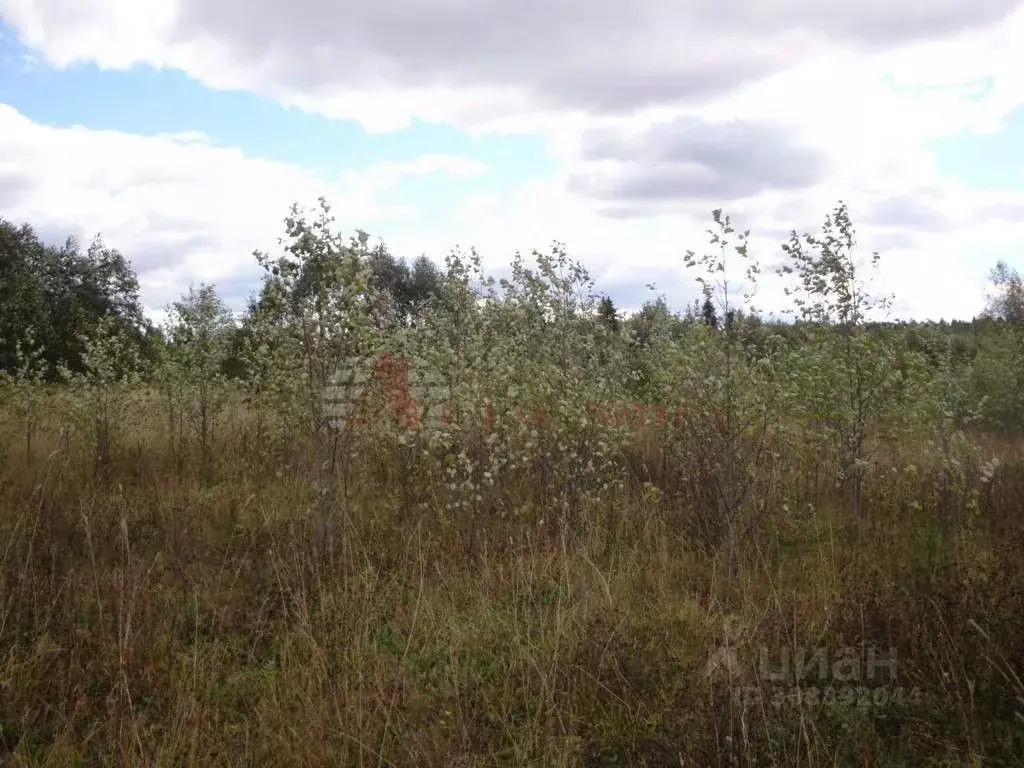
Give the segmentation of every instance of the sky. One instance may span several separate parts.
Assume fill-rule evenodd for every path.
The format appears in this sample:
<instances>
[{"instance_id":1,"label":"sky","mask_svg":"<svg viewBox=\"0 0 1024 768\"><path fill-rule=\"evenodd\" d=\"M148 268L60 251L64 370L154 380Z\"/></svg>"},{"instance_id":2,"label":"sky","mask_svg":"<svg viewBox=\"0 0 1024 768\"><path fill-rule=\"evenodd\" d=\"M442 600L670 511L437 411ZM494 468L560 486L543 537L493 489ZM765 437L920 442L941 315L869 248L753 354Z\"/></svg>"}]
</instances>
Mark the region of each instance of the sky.
<instances>
[{"instance_id":1,"label":"sky","mask_svg":"<svg viewBox=\"0 0 1024 768\"><path fill-rule=\"evenodd\" d=\"M253 250L274 252L291 204L312 208L326 196L342 233L365 230L407 260L425 254L440 264L451 250L475 247L489 273L503 275L515 255L561 243L623 310L662 294L674 309L692 303L698 289L683 263L686 251L707 252L712 209L723 208L738 230L750 228L750 250L762 268L754 306L769 315L791 306L776 270L790 231L814 232L841 199L857 227L859 257L881 254L872 289L895 297L892 318L973 318L984 306L988 271L1000 259L1024 272L1024 2L1016 0L859 0L631 0L450 0L341 3L313 0L0 0L0 218L32 224L43 238L61 244L69 234L86 243L97 233L131 260L139 276L143 303L154 318L191 286L210 282L238 310L260 281Z\"/></svg>"}]
</instances>

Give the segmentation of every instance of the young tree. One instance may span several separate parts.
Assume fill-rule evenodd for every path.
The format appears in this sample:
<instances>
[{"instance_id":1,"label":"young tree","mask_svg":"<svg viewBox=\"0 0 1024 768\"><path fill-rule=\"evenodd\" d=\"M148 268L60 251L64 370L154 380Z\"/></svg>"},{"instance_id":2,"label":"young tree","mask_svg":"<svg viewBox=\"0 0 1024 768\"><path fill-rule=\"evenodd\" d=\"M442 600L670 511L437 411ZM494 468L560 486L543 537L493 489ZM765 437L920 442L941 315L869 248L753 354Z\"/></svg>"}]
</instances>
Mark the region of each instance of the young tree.
<instances>
[{"instance_id":1,"label":"young tree","mask_svg":"<svg viewBox=\"0 0 1024 768\"><path fill-rule=\"evenodd\" d=\"M710 297L706 297L701 308L701 315L706 325L717 330L718 326L718 318L714 303Z\"/></svg>"},{"instance_id":2,"label":"young tree","mask_svg":"<svg viewBox=\"0 0 1024 768\"><path fill-rule=\"evenodd\" d=\"M703 315L724 318L724 327L720 330L710 323L694 335L695 348L684 364L688 388L697 394L699 411L698 420L689 424L705 447L705 468L714 490L714 504L726 537L726 564L730 583L737 583L740 554L740 517L756 478L757 463L762 456L761 448L767 437L771 399L770 360L751 360L745 349L738 309L744 306L750 311L760 269L757 260L749 253L747 241L750 232L737 232L731 225L730 217L717 208L712 213L714 227L707 230L713 250L703 256L687 251L685 262L687 268L699 270L696 279L704 295Z\"/></svg>"},{"instance_id":3,"label":"young tree","mask_svg":"<svg viewBox=\"0 0 1024 768\"><path fill-rule=\"evenodd\" d=\"M164 372L165 389L168 399L172 445L175 441L175 410L187 417L199 439L201 460L204 473L209 472L212 440L217 419L226 402L227 390L223 367L229 354L230 334L235 326L234 317L211 285L203 284L197 288L193 286L170 308L167 325L169 344Z\"/></svg>"},{"instance_id":4,"label":"young tree","mask_svg":"<svg viewBox=\"0 0 1024 768\"><path fill-rule=\"evenodd\" d=\"M838 446L839 479L849 487L854 518L861 519L863 480L871 458L877 448L877 435L872 434L873 429L881 424L901 372L893 363L893 350L880 338L866 329L865 322L872 313L889 309L891 298L871 295L856 252L856 232L845 203L841 202L826 218L820 235L792 233L789 243L781 246L790 261L779 269L780 275L796 277L796 285L787 288L801 319L806 323L807 340L818 356L805 382L815 389L806 393L804 402L811 406L808 417L824 431L824 443ZM870 267L876 270L880 257L874 252L870 258Z\"/></svg>"},{"instance_id":5,"label":"young tree","mask_svg":"<svg viewBox=\"0 0 1024 768\"><path fill-rule=\"evenodd\" d=\"M605 328L613 333L618 333L621 327L621 321L613 300L610 296L605 295L601 297L598 307L597 317L600 324Z\"/></svg>"},{"instance_id":6,"label":"young tree","mask_svg":"<svg viewBox=\"0 0 1024 768\"><path fill-rule=\"evenodd\" d=\"M424 255L420 255L414 262L411 270L408 288L408 309L411 319L415 320L421 317L429 303L436 298L439 292L443 275L441 271L436 264Z\"/></svg>"},{"instance_id":7,"label":"young tree","mask_svg":"<svg viewBox=\"0 0 1024 768\"><path fill-rule=\"evenodd\" d=\"M23 329L22 338L14 340L13 349L14 372L10 373L0 367L0 392L3 396L0 400L10 402L16 415L21 422L24 436L25 463L31 466L33 459L33 441L42 417L43 396L45 392L47 367L44 349L36 343L34 328L28 327Z\"/></svg>"},{"instance_id":8,"label":"young tree","mask_svg":"<svg viewBox=\"0 0 1024 768\"><path fill-rule=\"evenodd\" d=\"M1018 272L1003 261L999 261L990 273L990 280L993 290L987 299L987 303L983 316L989 318L1006 322L1015 325L1024 325L1024 285Z\"/></svg>"},{"instance_id":9,"label":"young tree","mask_svg":"<svg viewBox=\"0 0 1024 768\"><path fill-rule=\"evenodd\" d=\"M276 258L258 251L254 255L266 273L255 324L259 329L256 357L263 362L272 357L275 364L262 367L273 372L272 384L278 396L275 403L312 443L316 494L314 503L320 542L326 557L333 557L335 525L334 474L342 433L325 412L324 397L335 375L347 359L371 352L374 330L373 295L367 263L370 252L368 235L363 231L348 240L332 229L334 221L328 202L321 197L316 217L310 220L296 204L285 221L286 236L281 241L284 253Z\"/></svg>"},{"instance_id":10,"label":"young tree","mask_svg":"<svg viewBox=\"0 0 1024 768\"><path fill-rule=\"evenodd\" d=\"M126 413L131 392L140 379L141 363L136 343L124 326L110 315L101 318L90 335L80 338L84 351L82 358L83 371L77 372L61 367L61 374L81 396L75 399L75 417L92 443L98 469L105 470L110 464L117 434Z\"/></svg>"}]
</instances>

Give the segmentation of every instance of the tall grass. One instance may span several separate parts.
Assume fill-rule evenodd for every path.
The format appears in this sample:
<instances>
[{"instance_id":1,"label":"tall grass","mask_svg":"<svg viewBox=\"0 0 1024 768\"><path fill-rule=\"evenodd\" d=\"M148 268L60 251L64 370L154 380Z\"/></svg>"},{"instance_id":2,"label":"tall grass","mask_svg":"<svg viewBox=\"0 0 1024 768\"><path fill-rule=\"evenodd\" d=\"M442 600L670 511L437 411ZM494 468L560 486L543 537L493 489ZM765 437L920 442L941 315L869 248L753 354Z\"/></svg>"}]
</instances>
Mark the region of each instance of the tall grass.
<instances>
[{"instance_id":1,"label":"tall grass","mask_svg":"<svg viewBox=\"0 0 1024 768\"><path fill-rule=\"evenodd\" d=\"M442 446L376 428L353 438L333 474L340 529L333 558L321 556L312 517L312 448L299 439L260 439L243 405L232 405L213 438L210 467L198 441L174 442L157 402L140 394L117 422L106 466L99 471L89 439L69 422L63 393L47 398L27 454L19 419L5 412L0 467L0 763L17 766L340 765L366 766L1021 765L1024 752L1024 450L1019 442L974 435L994 463L967 463L954 485L918 442L890 443L861 491L861 521L853 521L821 455L794 431L774 431L756 502L744 511L738 580L729 579L695 437L671 425L617 442L600 484L573 471L590 446L582 432L571 448L575 462L522 447L523 459L486 478L497 444L470 430ZM845 700L841 681L807 679L781 687L758 673L760 649L775 660L820 649L893 652L899 664L886 696ZM523 427L501 443L506 453L546 436ZM741 663L729 671L707 665L724 646Z\"/></svg>"}]
</instances>

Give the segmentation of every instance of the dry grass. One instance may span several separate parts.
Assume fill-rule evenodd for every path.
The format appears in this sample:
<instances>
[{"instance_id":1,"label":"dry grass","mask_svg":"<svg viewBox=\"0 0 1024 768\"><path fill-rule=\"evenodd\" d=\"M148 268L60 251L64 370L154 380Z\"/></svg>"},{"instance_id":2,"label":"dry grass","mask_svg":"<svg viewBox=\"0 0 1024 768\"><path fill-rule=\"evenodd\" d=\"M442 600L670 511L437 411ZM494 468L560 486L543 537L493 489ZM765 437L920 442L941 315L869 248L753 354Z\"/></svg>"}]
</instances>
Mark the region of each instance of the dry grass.
<instances>
[{"instance_id":1,"label":"dry grass","mask_svg":"<svg viewBox=\"0 0 1024 768\"><path fill-rule=\"evenodd\" d=\"M274 451L235 421L220 430L212 473L170 460L158 410L140 408L123 423L112 464L98 471L80 438L63 438L52 416L39 435L29 464L14 425L6 425L0 479L0 763L11 765L316 765L395 766L1020 765L1024 745L1024 529L1024 452L1012 442L985 446L1005 459L991 483L973 475L955 490L953 527L940 521L936 474L920 459L914 472L885 464L871 476L863 524L852 526L810 455L782 451L777 476L747 519L740 584L728 585L711 535L702 526L700 482L679 446L660 446L649 436L623 455L623 487L602 496L578 491L569 517L556 510L566 480L537 463L495 487L468 513L452 514L436 465L380 438L368 440L344 467L344 493L337 502L342 544L332 560L319 556L309 513L310 484L298 446ZM897 686L920 693L901 703L772 702L778 692L752 666L763 646L777 659L786 649L894 648L899 661ZM705 676L708 658L728 640L743 665L731 683L763 692L763 703L737 698L726 675Z\"/></svg>"}]
</instances>

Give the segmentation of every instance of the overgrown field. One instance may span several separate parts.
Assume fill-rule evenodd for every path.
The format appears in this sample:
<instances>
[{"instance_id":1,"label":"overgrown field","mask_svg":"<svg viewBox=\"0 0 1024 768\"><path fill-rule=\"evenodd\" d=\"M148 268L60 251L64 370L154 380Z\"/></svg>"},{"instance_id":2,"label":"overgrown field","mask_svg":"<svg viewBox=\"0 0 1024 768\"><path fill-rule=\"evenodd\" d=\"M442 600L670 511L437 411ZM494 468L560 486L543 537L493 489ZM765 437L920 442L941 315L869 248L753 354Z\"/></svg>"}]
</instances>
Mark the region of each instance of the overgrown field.
<instances>
[{"instance_id":1,"label":"overgrown field","mask_svg":"<svg viewBox=\"0 0 1024 768\"><path fill-rule=\"evenodd\" d=\"M379 313L382 290L365 281L366 253L299 217L290 219L287 257L269 261L263 292L240 327L227 320L211 289L192 293L176 308L162 345L148 364L106 319L81 340L81 359L46 368L46 350L19 345L13 372L3 377L0 435L0 761L3 765L672 766L991 766L1024 764L1024 326L997 317L959 326L875 324L840 208L822 238L791 244L798 323L763 323L720 275L742 273L743 287L757 282L741 238L716 214L712 256L688 260L708 281L704 309L683 318L656 302L625 323L587 292L588 276L563 254L539 255L535 272L519 261L501 296L474 287L474 262L452 257L425 304L401 319ZM455 425L431 431L397 423L410 404L378 390L376 412L357 429L325 423L321 405L333 371L346 356L390 350L427 360L447 377ZM624 402L651 411L685 402L685 418L638 425L593 415ZM514 418L515 409L546 414L540 422Z\"/></svg>"},{"instance_id":2,"label":"overgrown field","mask_svg":"<svg viewBox=\"0 0 1024 768\"><path fill-rule=\"evenodd\" d=\"M321 558L309 519L310 482L294 462L269 463L258 446L226 427L214 447L214 480L175 466L154 412L131 414L122 445L100 474L83 446L61 445L55 429L37 440L33 466L12 450L0 476L2 519L0 723L6 763L17 765L644 765L1011 765L1022 755L1024 691L1017 676L1024 660L1023 455L1018 444L986 441L987 454L1004 460L988 481L972 466L957 490L951 527L941 513L938 471L915 457L880 467L867 484L859 531L834 496L815 487L815 462L789 453L774 493L784 504L764 504L746 531L738 581L731 585L718 550L707 546L686 461L661 463L662 443L624 448L619 486L570 510L565 526L552 502L561 492L539 467L524 468L508 486L488 492L485 508L455 515L442 475L443 456L413 459L403 446L363 445L346 468L348 483L334 561ZM801 686L840 691L831 705L793 701L794 687L757 679L756 661L763 646L779 670L789 649L895 649L898 673L861 681L823 679L814 665ZM709 656L731 641L744 668L731 682L726 668L706 677ZM891 691L879 705L841 699L849 686ZM764 700L736 695L729 686L762 690Z\"/></svg>"}]
</instances>

